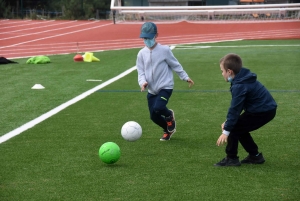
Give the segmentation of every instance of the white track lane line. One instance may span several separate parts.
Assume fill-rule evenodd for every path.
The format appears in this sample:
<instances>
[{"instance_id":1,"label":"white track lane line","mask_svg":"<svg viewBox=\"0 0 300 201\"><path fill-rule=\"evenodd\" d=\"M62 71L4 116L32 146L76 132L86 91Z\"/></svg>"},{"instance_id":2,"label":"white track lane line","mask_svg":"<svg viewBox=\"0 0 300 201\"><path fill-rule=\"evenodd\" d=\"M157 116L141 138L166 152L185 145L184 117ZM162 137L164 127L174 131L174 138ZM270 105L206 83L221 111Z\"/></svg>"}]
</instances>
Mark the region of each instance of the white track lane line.
<instances>
[{"instance_id":1,"label":"white track lane line","mask_svg":"<svg viewBox=\"0 0 300 201\"><path fill-rule=\"evenodd\" d=\"M0 33L1 34L9 34L22 31L27 31L29 30L42 28L47 27L61 25L71 23L77 22L75 21L67 21L69 22L57 23L48 25L35 27L23 29L13 30L15 31L4 32Z\"/></svg>"},{"instance_id":2,"label":"white track lane line","mask_svg":"<svg viewBox=\"0 0 300 201\"><path fill-rule=\"evenodd\" d=\"M178 38L177 40L182 39L186 40L189 39L201 39L201 38L205 39L211 37L238 36L238 37L242 35L259 36L265 35L266 36L277 34L278 35L295 34L299 34L300 36L300 29L286 29L284 30L273 30L263 31L243 32L226 33L218 34L197 34L191 35L171 36L166 37L162 36L158 38L161 40L162 39L170 39L170 40ZM79 46L88 46L91 44L93 45L98 43L101 44L110 44L114 42L117 44L119 44L125 40L123 39L112 39L114 40L94 41L82 41L78 42ZM39 46L46 47L44 46L49 46L50 48L54 46L60 46L64 47L64 45L70 46L71 44L75 44L76 46L77 42L61 42L62 43L41 44L27 45L23 45L19 47L21 48L28 47L32 48L36 48ZM141 41L141 39L137 38L133 39L125 39L127 40L123 43L129 43L139 41Z\"/></svg>"},{"instance_id":3,"label":"white track lane line","mask_svg":"<svg viewBox=\"0 0 300 201\"><path fill-rule=\"evenodd\" d=\"M19 25L9 26L5 27L1 27L2 30L5 29L17 27L29 26L28 25L30 26L31 25L44 24L49 23L54 21L56 20L52 20L48 21L36 22L26 21ZM29 23L24 23L27 22Z\"/></svg>"},{"instance_id":4,"label":"white track lane line","mask_svg":"<svg viewBox=\"0 0 300 201\"><path fill-rule=\"evenodd\" d=\"M6 46L4 46L0 47L0 49L4 49L5 48L17 46L19 45L28 43L37 41L42 40L49 39L47 38L52 38L56 37L70 34L84 31L92 29L94 29L105 26L111 25L114 23L108 23L110 24L106 24L92 27L83 29L70 32L54 35L46 37L36 39L22 42Z\"/></svg>"},{"instance_id":5,"label":"white track lane line","mask_svg":"<svg viewBox=\"0 0 300 201\"><path fill-rule=\"evenodd\" d=\"M207 42L223 41L247 39L260 38L265 38L271 35L280 37L285 36L287 37L292 36L296 36L300 34L300 29L298 30L292 29L294 30L286 30L280 34L279 30L273 30L270 32L258 32L254 34L251 34L247 32L240 32L237 34L225 34L219 35L213 34L201 35L187 35L190 37L180 37L176 36L166 37L160 37L160 42L167 44L191 44ZM70 43L59 43L51 44L51 47L43 48L38 45L25 45L17 47L11 48L6 49L5 54L9 59L20 57L20 53L17 52L27 50L29 46L31 51L26 51L26 55L23 54L23 56L29 57L36 54L42 54L51 55L56 53L59 54L77 51L77 46L75 42ZM101 51L109 49L113 49L138 48L144 46L140 39L129 39L124 42L116 42L120 40L94 41L88 41L82 42L79 46L79 52L83 52L90 51L94 52Z\"/></svg>"},{"instance_id":6,"label":"white track lane line","mask_svg":"<svg viewBox=\"0 0 300 201\"><path fill-rule=\"evenodd\" d=\"M59 28L47 30L44 31L31 33L20 35L15 36L6 38L1 38L0 40L6 40L16 38L22 37L30 35L30 36L33 35L37 35L43 33L54 31L66 29L71 28L82 26L83 26L96 23L98 21L93 21L95 22L92 22L84 24L79 24L71 26ZM59 25L58 23L57 25Z\"/></svg>"},{"instance_id":7,"label":"white track lane line","mask_svg":"<svg viewBox=\"0 0 300 201\"><path fill-rule=\"evenodd\" d=\"M219 37L226 38L224 37L228 36L231 38L245 36L252 36L250 37L256 36L260 37L273 35L279 36L296 35L300 35L300 29L288 29L286 30L271 30L267 31L245 32L228 33L218 34L206 34L198 35L200 34L194 35L175 36L165 37L160 37L160 40L167 39L163 41L168 41L191 40L197 40L201 39L216 38L214 37L221 38ZM122 42L125 40L121 39L120 40L116 40L94 41L83 41L79 42L80 46L81 47L86 46L90 46L90 45L94 46L97 44L105 45L118 44L128 43L137 42L141 40L139 39L128 39L127 38L125 42ZM20 49L30 47L31 50L36 49L41 49L36 46L43 46L41 47L50 46L49 48L53 48L53 46L58 47L64 48L69 46L73 49L75 44L75 48L77 43L78 42L70 42L66 43L58 43L44 44L26 45L20 46ZM13 51L19 50L14 48Z\"/></svg>"},{"instance_id":8,"label":"white track lane line","mask_svg":"<svg viewBox=\"0 0 300 201\"><path fill-rule=\"evenodd\" d=\"M24 20L20 21L22 20L18 21L13 21L7 20L3 20L3 22L0 22L1 27L3 25L9 25L19 23L20 24L24 24L24 22L32 22L32 20Z\"/></svg>"},{"instance_id":9,"label":"white track lane line","mask_svg":"<svg viewBox=\"0 0 300 201\"><path fill-rule=\"evenodd\" d=\"M85 98L95 92L112 83L127 75L135 70L136 70L136 66L135 66L131 68L122 73L115 77L89 90L70 100L64 103L44 114L43 114L35 119L7 133L0 137L0 144L14 137L31 128L38 124L54 115L75 103Z\"/></svg>"}]
</instances>

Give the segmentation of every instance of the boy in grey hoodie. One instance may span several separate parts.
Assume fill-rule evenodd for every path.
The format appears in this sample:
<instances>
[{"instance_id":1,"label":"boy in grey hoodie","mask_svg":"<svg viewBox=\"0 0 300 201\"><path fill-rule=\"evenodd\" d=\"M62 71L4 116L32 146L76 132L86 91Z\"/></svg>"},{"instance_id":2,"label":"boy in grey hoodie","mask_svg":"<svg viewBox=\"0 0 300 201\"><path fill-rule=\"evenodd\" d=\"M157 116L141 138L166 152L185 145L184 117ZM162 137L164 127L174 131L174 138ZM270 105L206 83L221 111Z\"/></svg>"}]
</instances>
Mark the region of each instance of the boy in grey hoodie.
<instances>
[{"instance_id":1,"label":"boy in grey hoodie","mask_svg":"<svg viewBox=\"0 0 300 201\"><path fill-rule=\"evenodd\" d=\"M217 146L227 143L226 150L226 157L214 166L239 166L242 164L261 164L265 162L265 160L262 154L258 152L258 147L252 138L250 132L258 129L269 122L275 117L277 105L275 101L267 89L257 80L257 76L248 69L242 67L242 60L237 54L229 54L220 59L220 68L222 72L222 75L226 81L231 83L230 89L232 97L231 104L228 110L226 121L221 125L222 133L217 141ZM238 145L239 141L249 155L240 162L237 155L238 153Z\"/></svg>"},{"instance_id":2,"label":"boy in grey hoodie","mask_svg":"<svg viewBox=\"0 0 300 201\"><path fill-rule=\"evenodd\" d=\"M174 111L167 108L167 104L172 94L174 83L172 71L176 72L180 79L188 82L190 87L195 83L189 78L188 74L184 71L182 66L174 56L168 45L162 45L156 42L156 38L158 37L157 26L151 22L147 22L142 25L140 37L144 39L145 47L138 52L136 64L138 73L138 82L143 92L148 87L147 101L148 99L148 106L151 120L163 129L164 134L160 140L163 141L169 140L176 130L176 125Z\"/></svg>"}]
</instances>

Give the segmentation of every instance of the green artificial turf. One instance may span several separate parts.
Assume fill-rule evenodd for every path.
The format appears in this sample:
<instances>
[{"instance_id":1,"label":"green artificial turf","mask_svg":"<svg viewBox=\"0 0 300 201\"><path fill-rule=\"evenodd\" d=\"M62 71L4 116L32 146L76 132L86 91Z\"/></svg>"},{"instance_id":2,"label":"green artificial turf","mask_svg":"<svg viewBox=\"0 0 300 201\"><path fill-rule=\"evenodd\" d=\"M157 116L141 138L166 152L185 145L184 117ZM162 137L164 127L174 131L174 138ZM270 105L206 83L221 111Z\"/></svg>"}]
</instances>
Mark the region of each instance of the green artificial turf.
<instances>
[{"instance_id":1,"label":"green artificial turf","mask_svg":"<svg viewBox=\"0 0 300 201\"><path fill-rule=\"evenodd\" d=\"M136 71L94 93L28 130L0 145L0 201L23 200L118 200L139 201L226 200L230 201L285 200L299 200L300 168L299 127L300 89L299 79L300 47L300 40L253 40L245 41L193 45L193 49L182 46L176 48L172 51L195 83L192 89L175 74L175 88L168 106L176 112L177 131L169 142L158 141L163 133L149 118L146 97L146 92L141 93L137 81ZM94 53L102 61L90 63L73 62L73 55L64 55L50 56L52 63L43 65L33 65L25 64L27 59L16 60L19 64L5 65L0 67L1 100L0 135L1 136L94 87L118 75L134 66L139 48L130 50L110 51ZM249 68L258 75L258 79L270 90L278 105L277 115L272 122L251 134L266 158L265 165L243 165L239 167L220 168L212 166L225 156L225 146L217 147L215 143L221 133L220 126L224 121L231 98L229 91L229 84L224 81L219 66L219 59L228 53L236 53L241 56L245 67ZM108 165L99 160L98 151L102 144L111 141L117 143L121 150L121 159L114 164ZM143 132L142 138L135 142L125 141L120 135L121 126L128 121L136 121L142 126ZM32 86L38 83L46 87L42 90L32 90ZM241 159L248 155L240 146L239 155ZM87 82L86 79L99 79L103 82ZM196 48L205 45L222 47Z\"/></svg>"}]
</instances>

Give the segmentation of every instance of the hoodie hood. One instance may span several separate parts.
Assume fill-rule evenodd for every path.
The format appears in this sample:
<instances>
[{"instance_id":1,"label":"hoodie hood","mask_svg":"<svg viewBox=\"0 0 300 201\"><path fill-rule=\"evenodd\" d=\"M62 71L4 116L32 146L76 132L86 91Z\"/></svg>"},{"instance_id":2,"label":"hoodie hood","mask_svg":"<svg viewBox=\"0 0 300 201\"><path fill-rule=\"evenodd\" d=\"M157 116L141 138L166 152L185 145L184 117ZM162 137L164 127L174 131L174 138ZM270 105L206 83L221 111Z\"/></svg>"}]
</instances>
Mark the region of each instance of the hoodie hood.
<instances>
[{"instance_id":1,"label":"hoodie hood","mask_svg":"<svg viewBox=\"0 0 300 201\"><path fill-rule=\"evenodd\" d=\"M232 82L232 84L243 84L252 83L256 81L257 80L257 76L254 72L253 74L249 69L243 67L238 74L236 74Z\"/></svg>"}]
</instances>

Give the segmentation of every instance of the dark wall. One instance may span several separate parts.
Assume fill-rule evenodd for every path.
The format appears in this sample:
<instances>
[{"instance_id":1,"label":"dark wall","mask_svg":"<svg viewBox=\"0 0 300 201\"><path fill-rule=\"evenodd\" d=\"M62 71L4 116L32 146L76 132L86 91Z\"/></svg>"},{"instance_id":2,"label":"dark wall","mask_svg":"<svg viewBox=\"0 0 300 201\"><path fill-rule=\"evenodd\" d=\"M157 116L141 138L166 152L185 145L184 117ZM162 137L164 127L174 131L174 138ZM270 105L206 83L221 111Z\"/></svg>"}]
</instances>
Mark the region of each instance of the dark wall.
<instances>
[{"instance_id":1,"label":"dark wall","mask_svg":"<svg viewBox=\"0 0 300 201\"><path fill-rule=\"evenodd\" d=\"M206 5L228 5L229 4L229 0L206 0Z\"/></svg>"}]
</instances>

